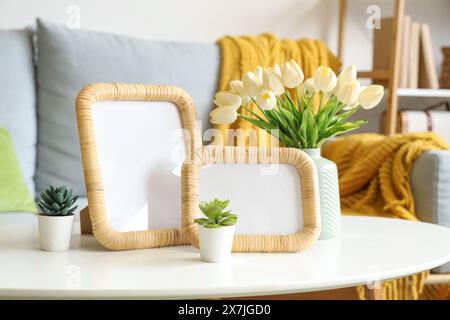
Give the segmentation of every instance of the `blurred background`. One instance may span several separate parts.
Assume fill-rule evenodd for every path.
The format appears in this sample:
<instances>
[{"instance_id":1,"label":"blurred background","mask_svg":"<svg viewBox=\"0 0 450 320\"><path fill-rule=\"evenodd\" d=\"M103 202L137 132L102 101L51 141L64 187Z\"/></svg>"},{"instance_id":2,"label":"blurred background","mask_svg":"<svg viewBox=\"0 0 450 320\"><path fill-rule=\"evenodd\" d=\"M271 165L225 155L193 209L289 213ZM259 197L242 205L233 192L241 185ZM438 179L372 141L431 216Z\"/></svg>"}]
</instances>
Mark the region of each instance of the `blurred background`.
<instances>
[{"instance_id":1,"label":"blurred background","mask_svg":"<svg viewBox=\"0 0 450 320\"><path fill-rule=\"evenodd\" d=\"M66 24L71 13L71 6L78 6L80 10L81 28L90 30L103 31L151 39L203 42L213 42L222 36L228 34L240 35L249 34L254 35L265 32L271 32L281 37L286 37L295 39L305 37L324 40L333 51L337 51L338 0L206 0L78 0L0 0L0 28L21 28L32 24L37 16L55 23ZM344 64L352 63L359 69L370 69L372 65L372 32L366 25L368 6L375 4L380 6L382 16L393 16L393 0L348 0ZM442 61L441 46L449 44L450 14L450 0L407 0L405 12L418 22L428 23L430 27L436 64L440 65Z\"/></svg>"},{"instance_id":2,"label":"blurred background","mask_svg":"<svg viewBox=\"0 0 450 320\"><path fill-rule=\"evenodd\" d=\"M224 35L255 35L266 32L271 32L283 38L297 39L305 37L324 40L331 50L336 53L338 49L338 0L229 0L225 1L211 0L127 0L41 0L37 1L21 0L0 0L0 28L20 28L33 25L37 16L52 22L74 27L74 17L76 17L76 27L83 29L107 32L148 39L185 41L183 42L214 42ZM373 58L373 31L367 27L367 20L371 13L367 12L370 5L376 4L380 9L381 17L389 17L394 15L394 5L392 0L348 0L347 9L343 61L344 65L353 64L360 70L371 70ZM449 44L450 16L450 0L407 0L405 11L415 22L428 24L430 28L433 53L438 75L443 58L441 47ZM369 124L361 128L358 132L379 132L381 112L385 109L385 101L382 107L360 113L360 118L370 118ZM399 102L399 108L422 108L439 100L425 97L402 97Z\"/></svg>"}]
</instances>

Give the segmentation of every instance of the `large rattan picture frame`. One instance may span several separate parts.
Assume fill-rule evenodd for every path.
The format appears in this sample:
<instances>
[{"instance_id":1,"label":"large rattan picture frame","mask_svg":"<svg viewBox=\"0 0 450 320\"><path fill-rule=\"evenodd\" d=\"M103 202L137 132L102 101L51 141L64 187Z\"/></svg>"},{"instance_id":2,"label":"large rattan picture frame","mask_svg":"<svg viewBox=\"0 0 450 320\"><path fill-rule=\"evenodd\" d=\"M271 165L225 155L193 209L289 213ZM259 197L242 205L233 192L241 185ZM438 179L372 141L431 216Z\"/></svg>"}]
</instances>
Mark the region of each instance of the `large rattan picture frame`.
<instances>
[{"instance_id":1,"label":"large rattan picture frame","mask_svg":"<svg viewBox=\"0 0 450 320\"><path fill-rule=\"evenodd\" d=\"M105 201L105 196L94 125L93 109L98 101L143 101L170 102L177 106L181 118L181 122L189 137L185 139L185 145L186 153L189 154L201 145L200 133L197 127L195 106L191 97L183 90L177 87L171 86L111 83L95 83L87 86L81 90L76 99L76 106L78 127L84 175L87 193L89 212L93 233L97 240L105 247L112 250L122 250L171 246L187 244L179 228L170 228L151 230L121 232L114 230L109 221Z\"/></svg>"},{"instance_id":2,"label":"large rattan picture frame","mask_svg":"<svg viewBox=\"0 0 450 320\"><path fill-rule=\"evenodd\" d=\"M183 165L181 181L182 195L182 226L184 237L195 247L199 248L199 236L198 225L193 221L197 217L199 198L199 171L202 166L217 164L253 163L266 164L275 160L282 164L288 164L294 166L300 178L302 204L303 212L303 228L297 232L290 234L258 235L249 235L241 234L235 235L233 243L233 252L301 252L308 248L318 239L320 232L319 195L316 167L313 162L307 154L300 150L291 148L255 148L212 146L205 146L195 150L194 154L186 159Z\"/></svg>"}]
</instances>

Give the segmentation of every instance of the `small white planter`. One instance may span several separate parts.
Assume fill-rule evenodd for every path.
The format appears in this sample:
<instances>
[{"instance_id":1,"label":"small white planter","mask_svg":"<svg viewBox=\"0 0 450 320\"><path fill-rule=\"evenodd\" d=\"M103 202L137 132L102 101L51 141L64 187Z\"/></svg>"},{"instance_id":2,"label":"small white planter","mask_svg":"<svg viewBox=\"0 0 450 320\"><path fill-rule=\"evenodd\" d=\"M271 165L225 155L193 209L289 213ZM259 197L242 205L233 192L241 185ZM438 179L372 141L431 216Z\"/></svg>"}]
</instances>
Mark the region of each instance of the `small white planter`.
<instances>
[{"instance_id":1,"label":"small white planter","mask_svg":"<svg viewBox=\"0 0 450 320\"><path fill-rule=\"evenodd\" d=\"M235 226L225 226L218 228L206 228L199 224L200 250L201 261L209 262L224 262L230 259L235 229Z\"/></svg>"},{"instance_id":2,"label":"small white planter","mask_svg":"<svg viewBox=\"0 0 450 320\"><path fill-rule=\"evenodd\" d=\"M74 215L64 216L50 216L38 215L39 231L40 244L41 250L48 251L67 251L70 247L70 245Z\"/></svg>"}]
</instances>

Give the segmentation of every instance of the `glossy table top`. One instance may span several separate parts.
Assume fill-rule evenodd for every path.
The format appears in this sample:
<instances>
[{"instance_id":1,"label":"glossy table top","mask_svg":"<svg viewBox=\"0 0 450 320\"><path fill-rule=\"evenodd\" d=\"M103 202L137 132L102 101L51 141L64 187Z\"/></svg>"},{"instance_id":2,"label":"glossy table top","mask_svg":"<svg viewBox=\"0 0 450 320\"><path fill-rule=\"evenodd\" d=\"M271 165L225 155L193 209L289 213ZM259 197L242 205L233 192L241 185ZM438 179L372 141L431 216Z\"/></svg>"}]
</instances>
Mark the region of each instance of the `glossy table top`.
<instances>
[{"instance_id":1,"label":"glossy table top","mask_svg":"<svg viewBox=\"0 0 450 320\"><path fill-rule=\"evenodd\" d=\"M72 247L70 251L59 253L44 252L39 250L37 225L0 225L0 298L22 297L93 298L117 297L124 298L205 298L277 294L314 291L353 286L379 280L400 277L432 268L450 261L450 229L432 224L394 219L359 217L342 217L342 235L335 239L317 242L306 252L295 254L290 253L258 254L235 253L229 263L215 264L200 262L198 250L190 246L114 252L105 249L99 245L93 236L74 234L72 240Z\"/></svg>"}]
</instances>

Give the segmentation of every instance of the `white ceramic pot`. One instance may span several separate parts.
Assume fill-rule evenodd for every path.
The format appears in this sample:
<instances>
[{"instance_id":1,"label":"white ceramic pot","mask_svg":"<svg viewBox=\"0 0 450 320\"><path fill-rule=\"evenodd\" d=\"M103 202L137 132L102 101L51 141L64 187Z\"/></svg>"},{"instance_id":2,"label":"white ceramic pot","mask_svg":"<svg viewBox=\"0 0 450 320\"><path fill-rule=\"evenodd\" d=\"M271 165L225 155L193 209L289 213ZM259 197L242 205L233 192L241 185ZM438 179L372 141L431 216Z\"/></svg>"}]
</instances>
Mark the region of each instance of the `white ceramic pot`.
<instances>
[{"instance_id":1,"label":"white ceramic pot","mask_svg":"<svg viewBox=\"0 0 450 320\"><path fill-rule=\"evenodd\" d=\"M209 262L224 262L230 259L235 229L235 226L225 226L218 228L206 228L199 224L200 250L201 261Z\"/></svg>"},{"instance_id":2,"label":"white ceramic pot","mask_svg":"<svg viewBox=\"0 0 450 320\"><path fill-rule=\"evenodd\" d=\"M70 247L70 245L74 215L64 216L52 216L38 215L39 232L40 244L41 250L48 251L67 251Z\"/></svg>"}]
</instances>

